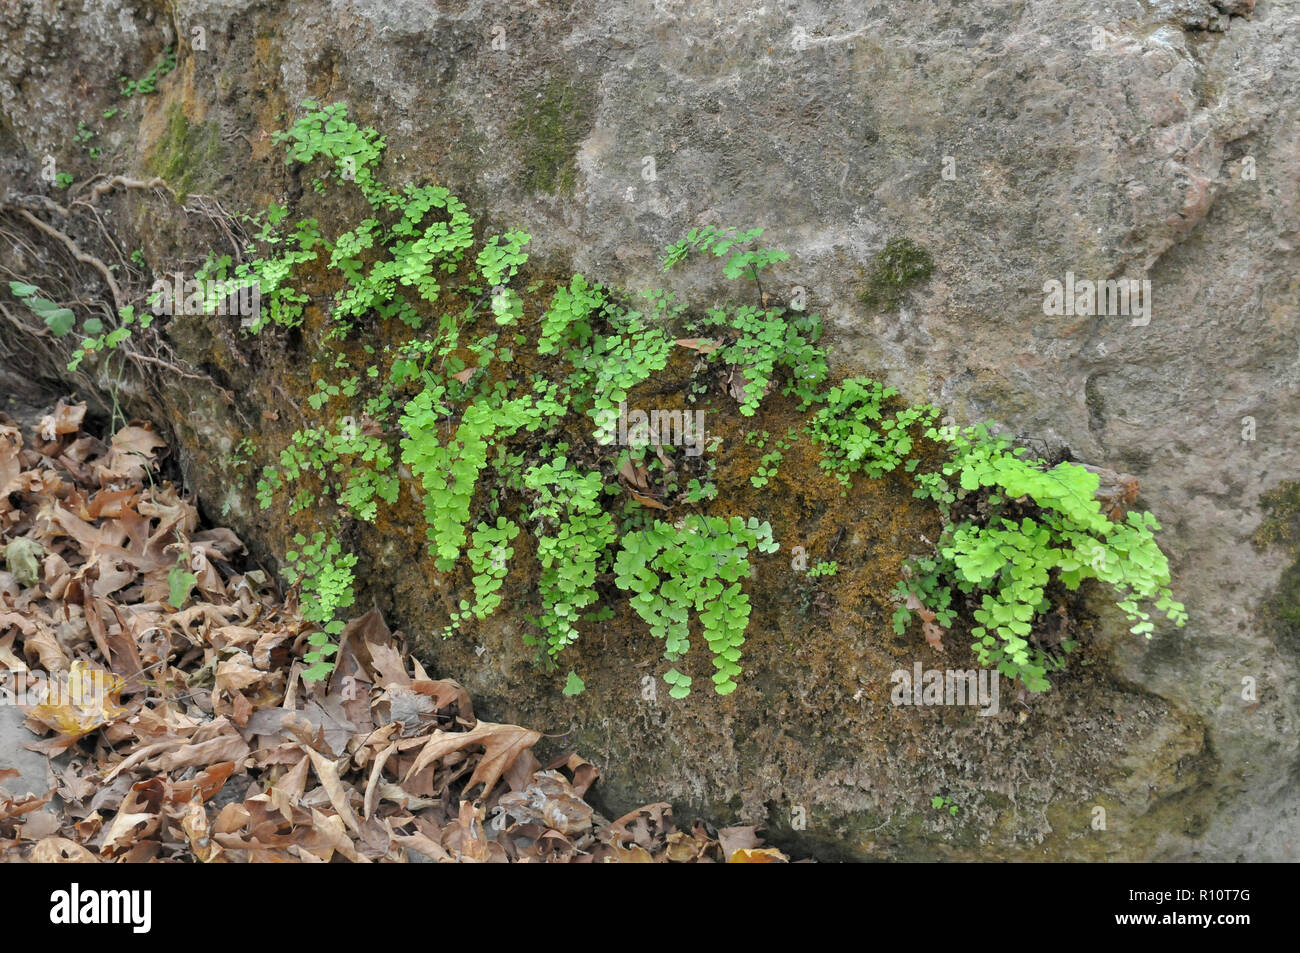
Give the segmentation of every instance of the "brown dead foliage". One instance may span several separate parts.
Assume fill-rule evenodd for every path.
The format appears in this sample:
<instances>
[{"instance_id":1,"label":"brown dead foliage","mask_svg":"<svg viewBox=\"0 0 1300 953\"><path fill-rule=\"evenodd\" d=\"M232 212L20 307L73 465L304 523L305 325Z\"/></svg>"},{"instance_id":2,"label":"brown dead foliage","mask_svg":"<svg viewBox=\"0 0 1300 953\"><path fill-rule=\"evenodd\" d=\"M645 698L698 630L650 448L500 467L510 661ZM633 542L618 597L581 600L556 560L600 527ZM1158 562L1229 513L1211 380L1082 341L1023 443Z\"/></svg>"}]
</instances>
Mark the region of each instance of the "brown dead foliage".
<instances>
[{"instance_id":1,"label":"brown dead foliage","mask_svg":"<svg viewBox=\"0 0 1300 953\"><path fill-rule=\"evenodd\" d=\"M336 669L327 681L311 684L300 678L310 627L263 569L240 569L244 545L229 529L202 529L196 507L155 474L164 443L148 423L132 422L104 442L82 431L85 405L60 404L25 441L17 425L0 413L0 538L7 556L0 573L0 678L8 690L23 690L28 727L42 739L29 746L49 755L53 790L45 796L9 797L2 785L14 771L0 772L0 860L46 862L407 862L774 862L787 858L760 845L752 828L726 828L715 838L701 822L679 831L668 804L656 802L610 822L583 800L600 771L574 752L542 765L532 752L540 732L476 718L468 692L454 680L429 676L375 609L351 621L341 636ZM195 577L177 606L168 577L174 571Z\"/></svg>"}]
</instances>

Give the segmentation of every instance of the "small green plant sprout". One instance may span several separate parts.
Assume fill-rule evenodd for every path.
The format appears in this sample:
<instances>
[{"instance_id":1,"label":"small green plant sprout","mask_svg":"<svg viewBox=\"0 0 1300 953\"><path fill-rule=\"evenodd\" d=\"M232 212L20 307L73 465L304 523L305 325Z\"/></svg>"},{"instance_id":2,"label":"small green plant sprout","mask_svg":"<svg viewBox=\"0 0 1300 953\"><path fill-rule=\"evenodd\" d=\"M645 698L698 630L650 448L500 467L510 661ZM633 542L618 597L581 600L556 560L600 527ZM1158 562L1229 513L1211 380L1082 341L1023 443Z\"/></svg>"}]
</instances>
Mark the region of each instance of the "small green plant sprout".
<instances>
[{"instance_id":1,"label":"small green plant sprout","mask_svg":"<svg viewBox=\"0 0 1300 953\"><path fill-rule=\"evenodd\" d=\"M808 578L829 577L836 575L839 567L837 561L819 561L816 565L809 569L807 574Z\"/></svg>"},{"instance_id":2,"label":"small green plant sprout","mask_svg":"<svg viewBox=\"0 0 1300 953\"><path fill-rule=\"evenodd\" d=\"M890 240L874 258L861 299L868 305L890 311L901 302L906 290L929 277L933 271L933 259L927 251L906 237L898 237Z\"/></svg>"},{"instance_id":3,"label":"small green plant sprout","mask_svg":"<svg viewBox=\"0 0 1300 953\"><path fill-rule=\"evenodd\" d=\"M237 469L247 465L257 450L257 444L249 437L244 437L231 449L227 457L227 462L232 468Z\"/></svg>"},{"instance_id":4,"label":"small green plant sprout","mask_svg":"<svg viewBox=\"0 0 1300 953\"><path fill-rule=\"evenodd\" d=\"M133 80L124 75L120 77L121 93L124 97L129 98L137 94L144 95L156 92L158 80L176 68L177 60L173 45L168 45L164 50L160 60L140 80ZM110 118L106 112L105 118Z\"/></svg>"},{"instance_id":5,"label":"small green plant sprout","mask_svg":"<svg viewBox=\"0 0 1300 953\"><path fill-rule=\"evenodd\" d=\"M100 149L97 147L87 145L97 135L94 131L87 127L84 122L78 122L77 131L74 136L74 140L86 147L88 154L91 159L99 159Z\"/></svg>"},{"instance_id":6,"label":"small green plant sprout","mask_svg":"<svg viewBox=\"0 0 1300 953\"><path fill-rule=\"evenodd\" d=\"M298 587L301 595L301 611L305 620L321 627L307 638L311 649L303 656L309 667L302 672L305 679L312 682L324 679L333 671L334 663L329 657L338 651L333 639L343 630L345 624L339 614L354 604L353 570L358 558L353 554L344 554L337 539L327 539L325 532L317 532L309 539L302 534L295 534L294 542L300 549L285 552L285 566L280 570L290 585Z\"/></svg>"},{"instance_id":7,"label":"small green plant sprout","mask_svg":"<svg viewBox=\"0 0 1300 953\"><path fill-rule=\"evenodd\" d=\"M761 488L777 475L779 466L783 458L781 450L773 450L762 457L755 475L751 477L751 484L756 488Z\"/></svg>"},{"instance_id":8,"label":"small green plant sprout","mask_svg":"<svg viewBox=\"0 0 1300 953\"><path fill-rule=\"evenodd\" d=\"M937 410L927 405L901 409L888 417L883 408L886 401L897 396L897 391L874 380L860 377L847 379L829 391L823 405L814 415L808 426L809 436L822 446L822 468L835 475L846 490L851 484L851 476L862 471L875 480L903 465L907 472L913 472L920 461L909 458L920 429L933 424Z\"/></svg>"},{"instance_id":9,"label":"small green plant sprout","mask_svg":"<svg viewBox=\"0 0 1300 953\"><path fill-rule=\"evenodd\" d=\"M76 371L83 359L93 353L114 350L131 338L133 326L148 330L154 319L154 315L147 310L137 313L133 306L127 305L119 311L117 328L105 329L103 322L96 318L87 319L83 323L82 330L85 335L67 366L69 371Z\"/></svg>"},{"instance_id":10,"label":"small green plant sprout","mask_svg":"<svg viewBox=\"0 0 1300 953\"><path fill-rule=\"evenodd\" d=\"M563 692L567 696L575 696L582 693L586 687L584 682L572 669L568 674Z\"/></svg>"},{"instance_id":11,"label":"small green plant sprout","mask_svg":"<svg viewBox=\"0 0 1300 953\"><path fill-rule=\"evenodd\" d=\"M494 526L481 521L473 532L467 553L473 573L474 603L462 600L458 610L451 614L452 623L443 632L444 637L450 637L465 619L471 617L482 620L495 611L502 601L500 591L508 572L508 565L515 552L510 544L519 534L520 526L504 517L498 517Z\"/></svg>"},{"instance_id":12,"label":"small green plant sprout","mask_svg":"<svg viewBox=\"0 0 1300 953\"><path fill-rule=\"evenodd\" d=\"M130 337L130 326L137 323L146 329L151 323L154 316L145 313L138 322L133 306L124 306L119 313L119 327L105 330L104 323L99 317L86 318L82 325L83 339L68 365L69 371L76 371L85 356L96 351L115 348L123 341ZM55 337L64 337L72 331L76 323L75 313L38 294L40 288L23 282L11 281L9 287L14 296L21 300L33 314L40 318Z\"/></svg>"},{"instance_id":13,"label":"small green plant sprout","mask_svg":"<svg viewBox=\"0 0 1300 953\"><path fill-rule=\"evenodd\" d=\"M169 595L168 602L173 608L182 609L189 597L191 592L198 582L197 575L190 571L186 557L183 553L178 556L177 562L169 569L167 577Z\"/></svg>"},{"instance_id":14,"label":"small green plant sprout","mask_svg":"<svg viewBox=\"0 0 1300 953\"><path fill-rule=\"evenodd\" d=\"M711 253L717 257L729 256L723 268L724 275L732 280L744 276L757 281L759 273L770 265L789 260L788 253L774 249L742 248L761 236L764 229L758 228L744 231L734 228L720 229L714 226L708 226L702 229L693 229L685 238L668 247L664 260L664 271L668 271L695 252Z\"/></svg>"},{"instance_id":15,"label":"small green plant sprout","mask_svg":"<svg viewBox=\"0 0 1300 953\"><path fill-rule=\"evenodd\" d=\"M528 519L538 525L538 559L542 569L540 588L543 605L542 615L532 621L545 633L543 638L525 636L525 644L544 645L548 655L553 657L579 637L576 625L585 609L598 601L595 583L600 570L607 563L606 550L618 537L611 515L602 510L599 501L602 482L599 472L583 473L570 469L566 457L558 456L550 462L527 469L523 475L523 485L534 495Z\"/></svg>"},{"instance_id":16,"label":"small green plant sprout","mask_svg":"<svg viewBox=\"0 0 1300 953\"><path fill-rule=\"evenodd\" d=\"M55 187L62 190L66 190L72 185L75 180L71 174L64 172L59 172L55 178Z\"/></svg>"},{"instance_id":17,"label":"small green plant sprout","mask_svg":"<svg viewBox=\"0 0 1300 953\"><path fill-rule=\"evenodd\" d=\"M692 478L687 485L687 494L686 501L693 504L715 499L718 494L717 485L711 481L703 483L697 478Z\"/></svg>"},{"instance_id":18,"label":"small green plant sprout","mask_svg":"<svg viewBox=\"0 0 1300 953\"><path fill-rule=\"evenodd\" d=\"M55 337L63 337L71 331L75 324L75 314L69 309L38 295L40 288L23 282L9 281L9 287L14 296L23 302L32 313L39 317Z\"/></svg>"},{"instance_id":19,"label":"small green plant sprout","mask_svg":"<svg viewBox=\"0 0 1300 953\"><path fill-rule=\"evenodd\" d=\"M936 795L931 800L931 805L934 810L941 811L945 811L951 816L956 816L959 810L950 797Z\"/></svg>"}]
</instances>

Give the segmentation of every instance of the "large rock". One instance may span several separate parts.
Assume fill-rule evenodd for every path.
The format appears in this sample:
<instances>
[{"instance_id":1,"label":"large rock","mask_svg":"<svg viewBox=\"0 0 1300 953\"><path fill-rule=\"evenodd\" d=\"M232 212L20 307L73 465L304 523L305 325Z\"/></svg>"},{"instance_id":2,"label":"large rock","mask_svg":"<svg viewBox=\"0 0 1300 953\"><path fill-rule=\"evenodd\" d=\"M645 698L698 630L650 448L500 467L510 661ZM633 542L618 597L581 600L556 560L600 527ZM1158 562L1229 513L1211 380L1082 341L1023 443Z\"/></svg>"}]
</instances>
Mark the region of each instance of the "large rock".
<instances>
[{"instance_id":1,"label":"large rock","mask_svg":"<svg viewBox=\"0 0 1300 953\"><path fill-rule=\"evenodd\" d=\"M1278 584L1292 552L1254 543L1263 494L1296 475L1300 386L1300 213L1300 12L1285 4L1120 1L1103 12L1086 0L878 3L550 3L401 0L264 4L194 0L173 23L160 6L48 1L0 27L0 137L10 197L43 191L37 175L47 152L80 180L94 171L166 177L176 190L214 194L230 209L255 208L296 188L267 134L300 99L347 100L356 116L388 135L388 180L444 180L495 226L521 225L533 234L534 262L628 287L660 286L659 250L695 224L759 225L794 257L779 278L829 318L840 367L877 373L907 393L1141 478L1143 505L1157 513L1191 621L1185 630L1135 642L1105 619L1081 666L1052 693L984 720L964 712L891 709L886 700L889 670L940 659L885 632L882 591L928 517L890 488L864 489L846 509L788 519L789 538L825 542L848 521L850 553L883 553L879 566L842 580L828 618L808 624L790 603L794 584L773 565L758 579L750 675L731 699L643 700L639 676L657 648L623 616L578 654L591 689L575 703L531 671L508 616L478 638L430 646L438 666L469 684L490 714L543 727L603 763L610 810L662 793L720 823L763 815L794 844L832 856L1296 859L1300 815L1290 793L1299 774L1296 610ZM127 402L164 409L174 421L186 474L210 511L273 552L285 528L260 517L224 462L250 427L271 447L297 424L261 414L304 393L291 355L178 321L169 331L180 358L221 385L171 377L123 383ZM420 558L420 516L363 542L367 562L392 576L370 594L414 636L441 628L441 580ZM186 217L136 190L103 198L124 248L142 247L154 268L192 267L215 237L196 205ZM1150 316L1047 316L1044 283L1079 278L1150 280ZM935 273L893 309L870 309L857 300L873 255L898 235L930 251ZM117 76L145 74L170 36L202 28L207 51L186 50L155 96L117 97ZM103 132L98 163L73 139L78 119ZM0 247L7 267L29 274L31 251ZM699 296L716 290L701 272L676 286ZM933 794L954 796L956 819L929 809ZM0 340L24 352L5 322ZM803 807L809 830L788 830Z\"/></svg>"}]
</instances>

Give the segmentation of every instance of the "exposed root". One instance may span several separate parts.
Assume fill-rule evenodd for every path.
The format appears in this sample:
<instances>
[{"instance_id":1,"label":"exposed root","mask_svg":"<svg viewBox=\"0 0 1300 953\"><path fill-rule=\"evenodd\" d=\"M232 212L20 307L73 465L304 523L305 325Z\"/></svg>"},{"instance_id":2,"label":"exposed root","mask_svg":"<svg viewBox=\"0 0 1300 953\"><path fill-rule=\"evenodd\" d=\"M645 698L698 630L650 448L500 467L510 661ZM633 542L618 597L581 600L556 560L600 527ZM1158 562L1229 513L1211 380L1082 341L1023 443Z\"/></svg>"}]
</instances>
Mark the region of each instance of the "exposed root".
<instances>
[{"instance_id":1,"label":"exposed root","mask_svg":"<svg viewBox=\"0 0 1300 953\"><path fill-rule=\"evenodd\" d=\"M25 209L7 204L5 208L12 211L40 231L59 241L77 261L95 268L103 277L111 292L114 304L114 315L121 311L125 304L119 287L107 265L99 258L82 251L72 238L33 215Z\"/></svg>"}]
</instances>

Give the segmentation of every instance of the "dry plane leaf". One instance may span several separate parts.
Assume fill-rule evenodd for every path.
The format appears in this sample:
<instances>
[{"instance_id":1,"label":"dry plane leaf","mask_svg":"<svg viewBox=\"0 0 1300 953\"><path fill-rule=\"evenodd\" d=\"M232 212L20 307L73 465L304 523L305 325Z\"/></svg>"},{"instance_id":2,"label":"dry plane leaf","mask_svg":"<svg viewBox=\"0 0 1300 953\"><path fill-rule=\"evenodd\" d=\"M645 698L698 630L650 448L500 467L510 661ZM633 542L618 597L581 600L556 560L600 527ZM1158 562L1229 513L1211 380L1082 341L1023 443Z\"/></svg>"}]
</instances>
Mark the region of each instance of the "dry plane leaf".
<instances>
[{"instance_id":1,"label":"dry plane leaf","mask_svg":"<svg viewBox=\"0 0 1300 953\"><path fill-rule=\"evenodd\" d=\"M159 766L162 771L171 771L177 768L212 764L221 761L241 762L250 754L249 746L236 734L225 734L199 743L185 745L174 751L165 752L160 757Z\"/></svg>"},{"instance_id":2,"label":"dry plane leaf","mask_svg":"<svg viewBox=\"0 0 1300 953\"><path fill-rule=\"evenodd\" d=\"M636 464L629 457L624 459L620 465L619 474L619 481L626 491L634 500L642 505L653 509L664 510L669 509L663 503L649 494L651 490L648 471L643 467Z\"/></svg>"},{"instance_id":3,"label":"dry plane leaf","mask_svg":"<svg viewBox=\"0 0 1300 953\"><path fill-rule=\"evenodd\" d=\"M368 646L375 675L375 683L383 688L394 687L407 688L413 679L407 674L405 664L400 653L394 645L373 643Z\"/></svg>"},{"instance_id":4,"label":"dry plane leaf","mask_svg":"<svg viewBox=\"0 0 1300 953\"><path fill-rule=\"evenodd\" d=\"M307 753L311 759L312 765L328 796L331 805L351 830L359 834L360 830L359 824L348 801L347 792L340 780L338 766L311 748L307 748Z\"/></svg>"},{"instance_id":5,"label":"dry plane leaf","mask_svg":"<svg viewBox=\"0 0 1300 953\"><path fill-rule=\"evenodd\" d=\"M379 792L378 787L382 770L388 760L397 750L397 743L392 743L387 746L376 758L370 774L364 798L363 817L369 819L373 812Z\"/></svg>"},{"instance_id":6,"label":"dry plane leaf","mask_svg":"<svg viewBox=\"0 0 1300 953\"><path fill-rule=\"evenodd\" d=\"M20 488L20 475L23 470L18 455L22 445L21 437L14 428L0 427L0 506L8 508L7 496Z\"/></svg>"},{"instance_id":7,"label":"dry plane leaf","mask_svg":"<svg viewBox=\"0 0 1300 953\"><path fill-rule=\"evenodd\" d=\"M544 771L536 775L533 784L524 790L503 795L499 800L500 806L516 817L526 821L536 821L551 829L566 835L585 833L591 829L593 809L577 796L567 780L556 771Z\"/></svg>"},{"instance_id":8,"label":"dry plane leaf","mask_svg":"<svg viewBox=\"0 0 1300 953\"><path fill-rule=\"evenodd\" d=\"M612 845L613 851L612 859L619 863L654 863L654 858L648 851L637 845L626 847L616 843Z\"/></svg>"},{"instance_id":9,"label":"dry plane leaf","mask_svg":"<svg viewBox=\"0 0 1300 953\"><path fill-rule=\"evenodd\" d=\"M327 862L332 858L332 854L336 851L352 862L369 862L368 859L358 853L352 841L348 836L342 820L336 815L326 815L316 809L312 809L312 827L299 846Z\"/></svg>"},{"instance_id":10,"label":"dry plane leaf","mask_svg":"<svg viewBox=\"0 0 1300 953\"><path fill-rule=\"evenodd\" d=\"M647 493L650 489L648 470L634 463L630 457L625 457L620 465L618 476L628 489Z\"/></svg>"},{"instance_id":11,"label":"dry plane leaf","mask_svg":"<svg viewBox=\"0 0 1300 953\"><path fill-rule=\"evenodd\" d=\"M631 497L638 503L649 508L666 511L668 507L657 499L625 488Z\"/></svg>"},{"instance_id":12,"label":"dry plane leaf","mask_svg":"<svg viewBox=\"0 0 1300 953\"><path fill-rule=\"evenodd\" d=\"M53 631L41 625L34 633L24 635L24 650L30 659L32 653L38 658L40 668L53 675L69 670L71 663Z\"/></svg>"},{"instance_id":13,"label":"dry plane leaf","mask_svg":"<svg viewBox=\"0 0 1300 953\"><path fill-rule=\"evenodd\" d=\"M458 682L452 679L431 680L426 678L419 678L412 681L410 687L412 691L429 696L439 711L455 705L457 716L468 724L475 723L471 697L467 689Z\"/></svg>"},{"instance_id":14,"label":"dry plane leaf","mask_svg":"<svg viewBox=\"0 0 1300 953\"><path fill-rule=\"evenodd\" d=\"M151 467L157 458L157 451L166 446L166 442L152 429L152 425L135 423L124 428L114 435L106 461L99 468L99 481L103 483L124 479L139 481L144 479L147 467Z\"/></svg>"},{"instance_id":15,"label":"dry plane leaf","mask_svg":"<svg viewBox=\"0 0 1300 953\"><path fill-rule=\"evenodd\" d=\"M435 732L421 751L404 780L408 780L425 767L440 760L449 754L473 745L483 745L485 751L465 789L470 789L480 782L484 784L484 793L490 793L503 773L523 751L533 746L541 737L541 733L513 725L481 722L470 732Z\"/></svg>"},{"instance_id":16,"label":"dry plane leaf","mask_svg":"<svg viewBox=\"0 0 1300 953\"><path fill-rule=\"evenodd\" d=\"M721 346L721 342L711 339L696 337L697 338L677 339L674 343L679 346L706 354L711 353L716 350Z\"/></svg>"},{"instance_id":17,"label":"dry plane leaf","mask_svg":"<svg viewBox=\"0 0 1300 953\"><path fill-rule=\"evenodd\" d=\"M196 799L202 804L217 794L235 771L236 766L233 761L225 761L210 766L188 781L178 782L174 787L171 798L174 803L185 803Z\"/></svg>"},{"instance_id":18,"label":"dry plane leaf","mask_svg":"<svg viewBox=\"0 0 1300 953\"><path fill-rule=\"evenodd\" d=\"M311 765L311 758L304 756L272 786L268 792L273 806L278 809L287 822L293 823L293 808L298 806L304 794L307 778L308 770Z\"/></svg>"},{"instance_id":19,"label":"dry plane leaf","mask_svg":"<svg viewBox=\"0 0 1300 953\"><path fill-rule=\"evenodd\" d=\"M47 442L51 442L61 435L76 433L84 419L88 407L85 402L69 405L59 400L52 414L44 416L40 421L38 429L40 437Z\"/></svg>"},{"instance_id":20,"label":"dry plane leaf","mask_svg":"<svg viewBox=\"0 0 1300 953\"><path fill-rule=\"evenodd\" d=\"M754 824L749 826L739 826L720 828L718 838L724 857L730 858L739 850L757 849L761 847L761 842L756 833L757 828Z\"/></svg>"},{"instance_id":21,"label":"dry plane leaf","mask_svg":"<svg viewBox=\"0 0 1300 953\"><path fill-rule=\"evenodd\" d=\"M434 861L447 862L455 860L440 844L432 840L423 834L417 832L409 835L392 835L392 842L407 850L416 852Z\"/></svg>"},{"instance_id":22,"label":"dry plane leaf","mask_svg":"<svg viewBox=\"0 0 1300 953\"><path fill-rule=\"evenodd\" d=\"M196 858L203 863L211 862L223 849L213 840L207 814L200 799L196 798L187 805L185 813L181 819L180 826L186 837Z\"/></svg>"},{"instance_id":23,"label":"dry plane leaf","mask_svg":"<svg viewBox=\"0 0 1300 953\"><path fill-rule=\"evenodd\" d=\"M146 812L133 812L119 811L114 817L105 835L102 851L112 854L128 849L135 844L138 839L148 836L152 829L157 827L160 820L158 815Z\"/></svg>"},{"instance_id":24,"label":"dry plane leaf","mask_svg":"<svg viewBox=\"0 0 1300 953\"><path fill-rule=\"evenodd\" d=\"M7 821L38 810L44 806L53 796L53 792L48 792L43 795L33 795L29 794L14 798L0 798L0 822Z\"/></svg>"},{"instance_id":25,"label":"dry plane leaf","mask_svg":"<svg viewBox=\"0 0 1300 953\"><path fill-rule=\"evenodd\" d=\"M61 837L49 837L36 844L29 859L36 863L99 863L99 859L87 849L74 841Z\"/></svg>"},{"instance_id":26,"label":"dry plane leaf","mask_svg":"<svg viewBox=\"0 0 1300 953\"><path fill-rule=\"evenodd\" d=\"M546 766L548 771L563 767L568 769L573 775L572 787L575 794L579 797L583 797L591 786L601 776L598 768L575 752L570 752L559 756Z\"/></svg>"}]
</instances>

